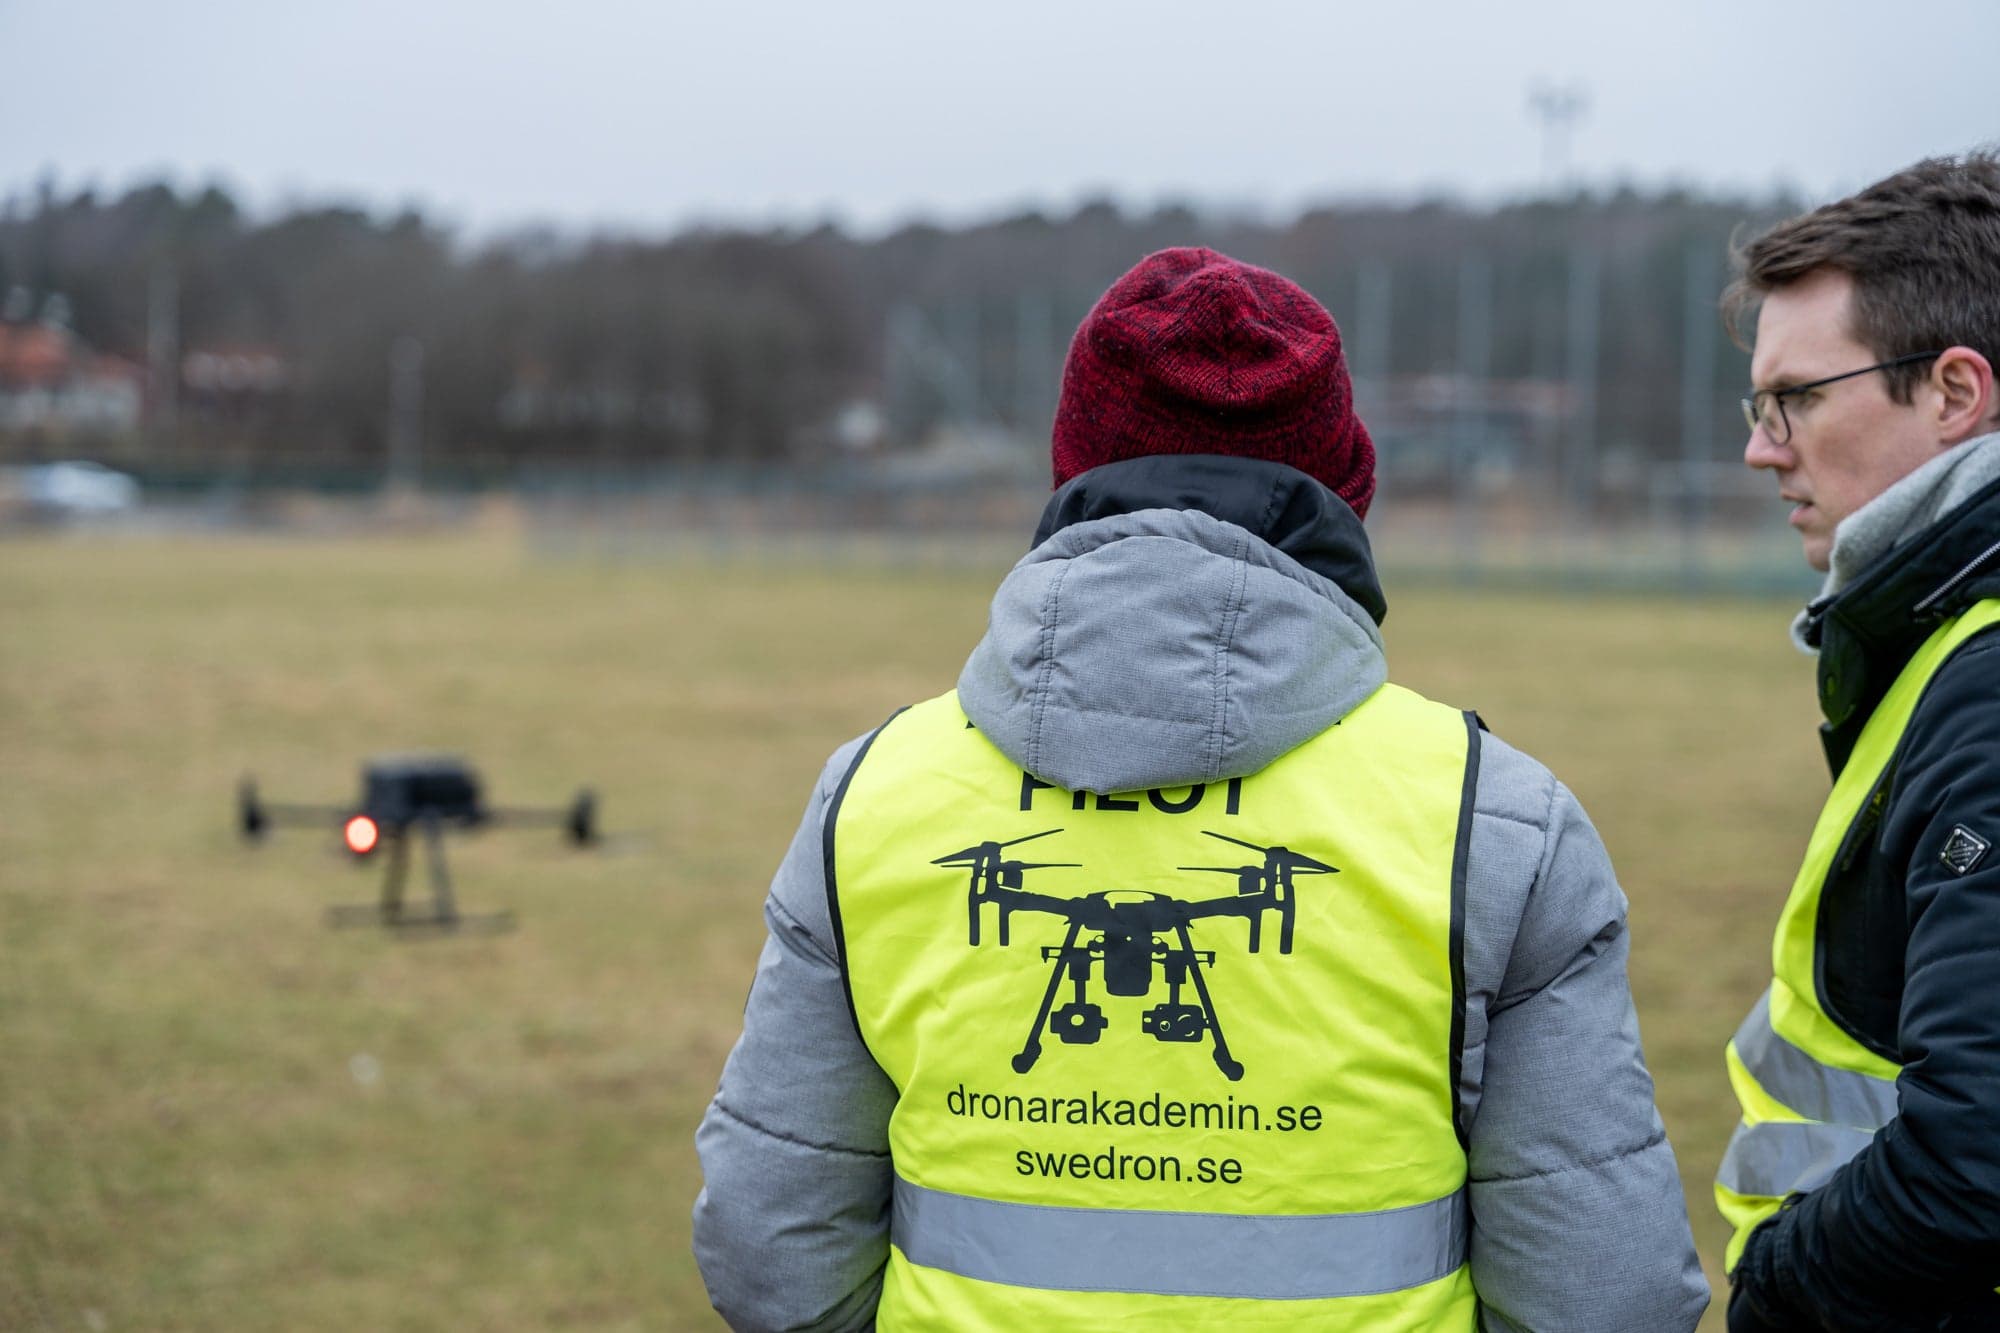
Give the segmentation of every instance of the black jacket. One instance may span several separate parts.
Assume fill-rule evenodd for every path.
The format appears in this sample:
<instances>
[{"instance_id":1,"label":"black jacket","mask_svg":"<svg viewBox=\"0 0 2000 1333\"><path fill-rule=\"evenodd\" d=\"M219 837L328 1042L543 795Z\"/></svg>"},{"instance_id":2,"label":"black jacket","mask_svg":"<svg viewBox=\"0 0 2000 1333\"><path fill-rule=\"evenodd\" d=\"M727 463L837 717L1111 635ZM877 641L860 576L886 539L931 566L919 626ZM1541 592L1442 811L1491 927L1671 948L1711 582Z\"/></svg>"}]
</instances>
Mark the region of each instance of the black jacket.
<instances>
[{"instance_id":1,"label":"black jacket","mask_svg":"<svg viewBox=\"0 0 2000 1333\"><path fill-rule=\"evenodd\" d=\"M1795 1199L1752 1235L1735 1274L1730 1329L2000 1329L2000 1056L2000 626L1968 639L1932 676L1874 796L1850 830L1824 886L1816 932L1815 980L1826 1013L1864 1047L1900 1064L1898 1117L1822 1188ZM1915 651L1942 620L2000 591L2000 484L1995 484L1880 559L1842 592L1809 608L1807 639L1818 646L1822 736L1830 765L1838 775L1868 718ZM1945 844L1959 827L1996 846L1962 874L1943 861Z\"/></svg>"}]
</instances>

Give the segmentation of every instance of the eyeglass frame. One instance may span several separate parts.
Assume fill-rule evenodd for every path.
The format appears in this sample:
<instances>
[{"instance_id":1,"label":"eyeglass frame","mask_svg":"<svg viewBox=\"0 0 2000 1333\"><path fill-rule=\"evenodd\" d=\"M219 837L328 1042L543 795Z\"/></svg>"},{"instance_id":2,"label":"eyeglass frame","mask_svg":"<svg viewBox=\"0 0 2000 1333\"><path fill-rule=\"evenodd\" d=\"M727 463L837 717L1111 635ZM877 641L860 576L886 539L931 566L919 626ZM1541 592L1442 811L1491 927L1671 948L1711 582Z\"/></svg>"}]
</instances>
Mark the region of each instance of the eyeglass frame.
<instances>
[{"instance_id":1,"label":"eyeglass frame","mask_svg":"<svg viewBox=\"0 0 2000 1333\"><path fill-rule=\"evenodd\" d=\"M1787 397L1834 383L1872 373L1939 357L1945 353L1938 351L1907 355L1851 371L1802 384L1776 389L1754 390L1750 396L1739 400L1747 424L1752 433L1762 427L1775 445L1783 446L1789 443L1792 432L1784 402ZM1757 400L1767 397L1776 405L1778 417L1783 429L1782 435L1772 432L1757 410Z\"/></svg>"}]
</instances>

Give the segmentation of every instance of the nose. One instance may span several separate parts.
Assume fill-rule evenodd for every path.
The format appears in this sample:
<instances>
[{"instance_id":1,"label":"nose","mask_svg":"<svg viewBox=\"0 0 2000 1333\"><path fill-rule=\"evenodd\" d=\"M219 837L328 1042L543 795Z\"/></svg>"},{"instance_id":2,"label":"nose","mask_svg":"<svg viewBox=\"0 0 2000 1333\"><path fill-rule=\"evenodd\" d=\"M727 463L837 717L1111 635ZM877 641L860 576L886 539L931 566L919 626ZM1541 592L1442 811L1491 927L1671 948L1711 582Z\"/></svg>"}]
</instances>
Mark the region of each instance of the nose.
<instances>
[{"instance_id":1,"label":"nose","mask_svg":"<svg viewBox=\"0 0 2000 1333\"><path fill-rule=\"evenodd\" d=\"M1767 430L1760 426L1750 432L1743 454L1745 465L1753 469L1786 469L1795 461L1789 446L1776 443Z\"/></svg>"}]
</instances>

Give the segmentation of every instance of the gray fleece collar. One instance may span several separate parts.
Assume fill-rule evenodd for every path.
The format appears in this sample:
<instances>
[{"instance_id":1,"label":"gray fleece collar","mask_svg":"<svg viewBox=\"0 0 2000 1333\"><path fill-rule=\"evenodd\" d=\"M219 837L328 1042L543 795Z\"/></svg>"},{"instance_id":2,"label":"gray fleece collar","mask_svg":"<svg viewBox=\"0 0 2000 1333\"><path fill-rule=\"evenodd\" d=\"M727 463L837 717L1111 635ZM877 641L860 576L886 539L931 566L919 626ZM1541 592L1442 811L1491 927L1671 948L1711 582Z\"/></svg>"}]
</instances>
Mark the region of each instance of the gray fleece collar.
<instances>
[{"instance_id":1,"label":"gray fleece collar","mask_svg":"<svg viewBox=\"0 0 2000 1333\"><path fill-rule=\"evenodd\" d=\"M1811 656L1818 653L1806 634L1815 607L1822 606L1855 581L1869 567L1903 541L1918 535L2000 477L2000 431L1962 442L1908 474L1841 521L1835 531L1826 579L1814 603L1794 617L1789 634L1795 646Z\"/></svg>"},{"instance_id":2,"label":"gray fleece collar","mask_svg":"<svg viewBox=\"0 0 2000 1333\"><path fill-rule=\"evenodd\" d=\"M964 666L958 685L961 703L975 726L1026 771L1067 791L1121 792L1217 781L1254 772L1338 720L1384 683L1387 669L1375 622L1340 588L1244 529L1195 510L1146 509L1069 525L1053 534L1015 566L995 594L987 633Z\"/></svg>"}]
</instances>

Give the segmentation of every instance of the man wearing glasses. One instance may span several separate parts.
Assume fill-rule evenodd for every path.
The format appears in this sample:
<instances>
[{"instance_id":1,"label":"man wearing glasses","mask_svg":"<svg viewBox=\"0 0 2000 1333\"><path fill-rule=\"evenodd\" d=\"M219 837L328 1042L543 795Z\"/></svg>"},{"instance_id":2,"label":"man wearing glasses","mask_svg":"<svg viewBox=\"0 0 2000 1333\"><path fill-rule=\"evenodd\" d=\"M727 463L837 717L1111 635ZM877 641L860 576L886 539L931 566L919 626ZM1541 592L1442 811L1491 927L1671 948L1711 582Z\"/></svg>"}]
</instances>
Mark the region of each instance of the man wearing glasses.
<instances>
[{"instance_id":1,"label":"man wearing glasses","mask_svg":"<svg viewBox=\"0 0 2000 1333\"><path fill-rule=\"evenodd\" d=\"M1772 474L1824 588L1793 623L1793 638L1817 657L1823 740L1834 780L1776 931L1773 983L1731 1040L1726 1059L1743 1114L1717 1178L1718 1204L1735 1229L1728 1251L1731 1333L1784 1329L2000 1329L2000 941L2000 637L2000 154L1926 160L1852 196L1781 224L1749 245L1725 304L1737 316L1758 304L1745 463Z\"/></svg>"}]
</instances>

